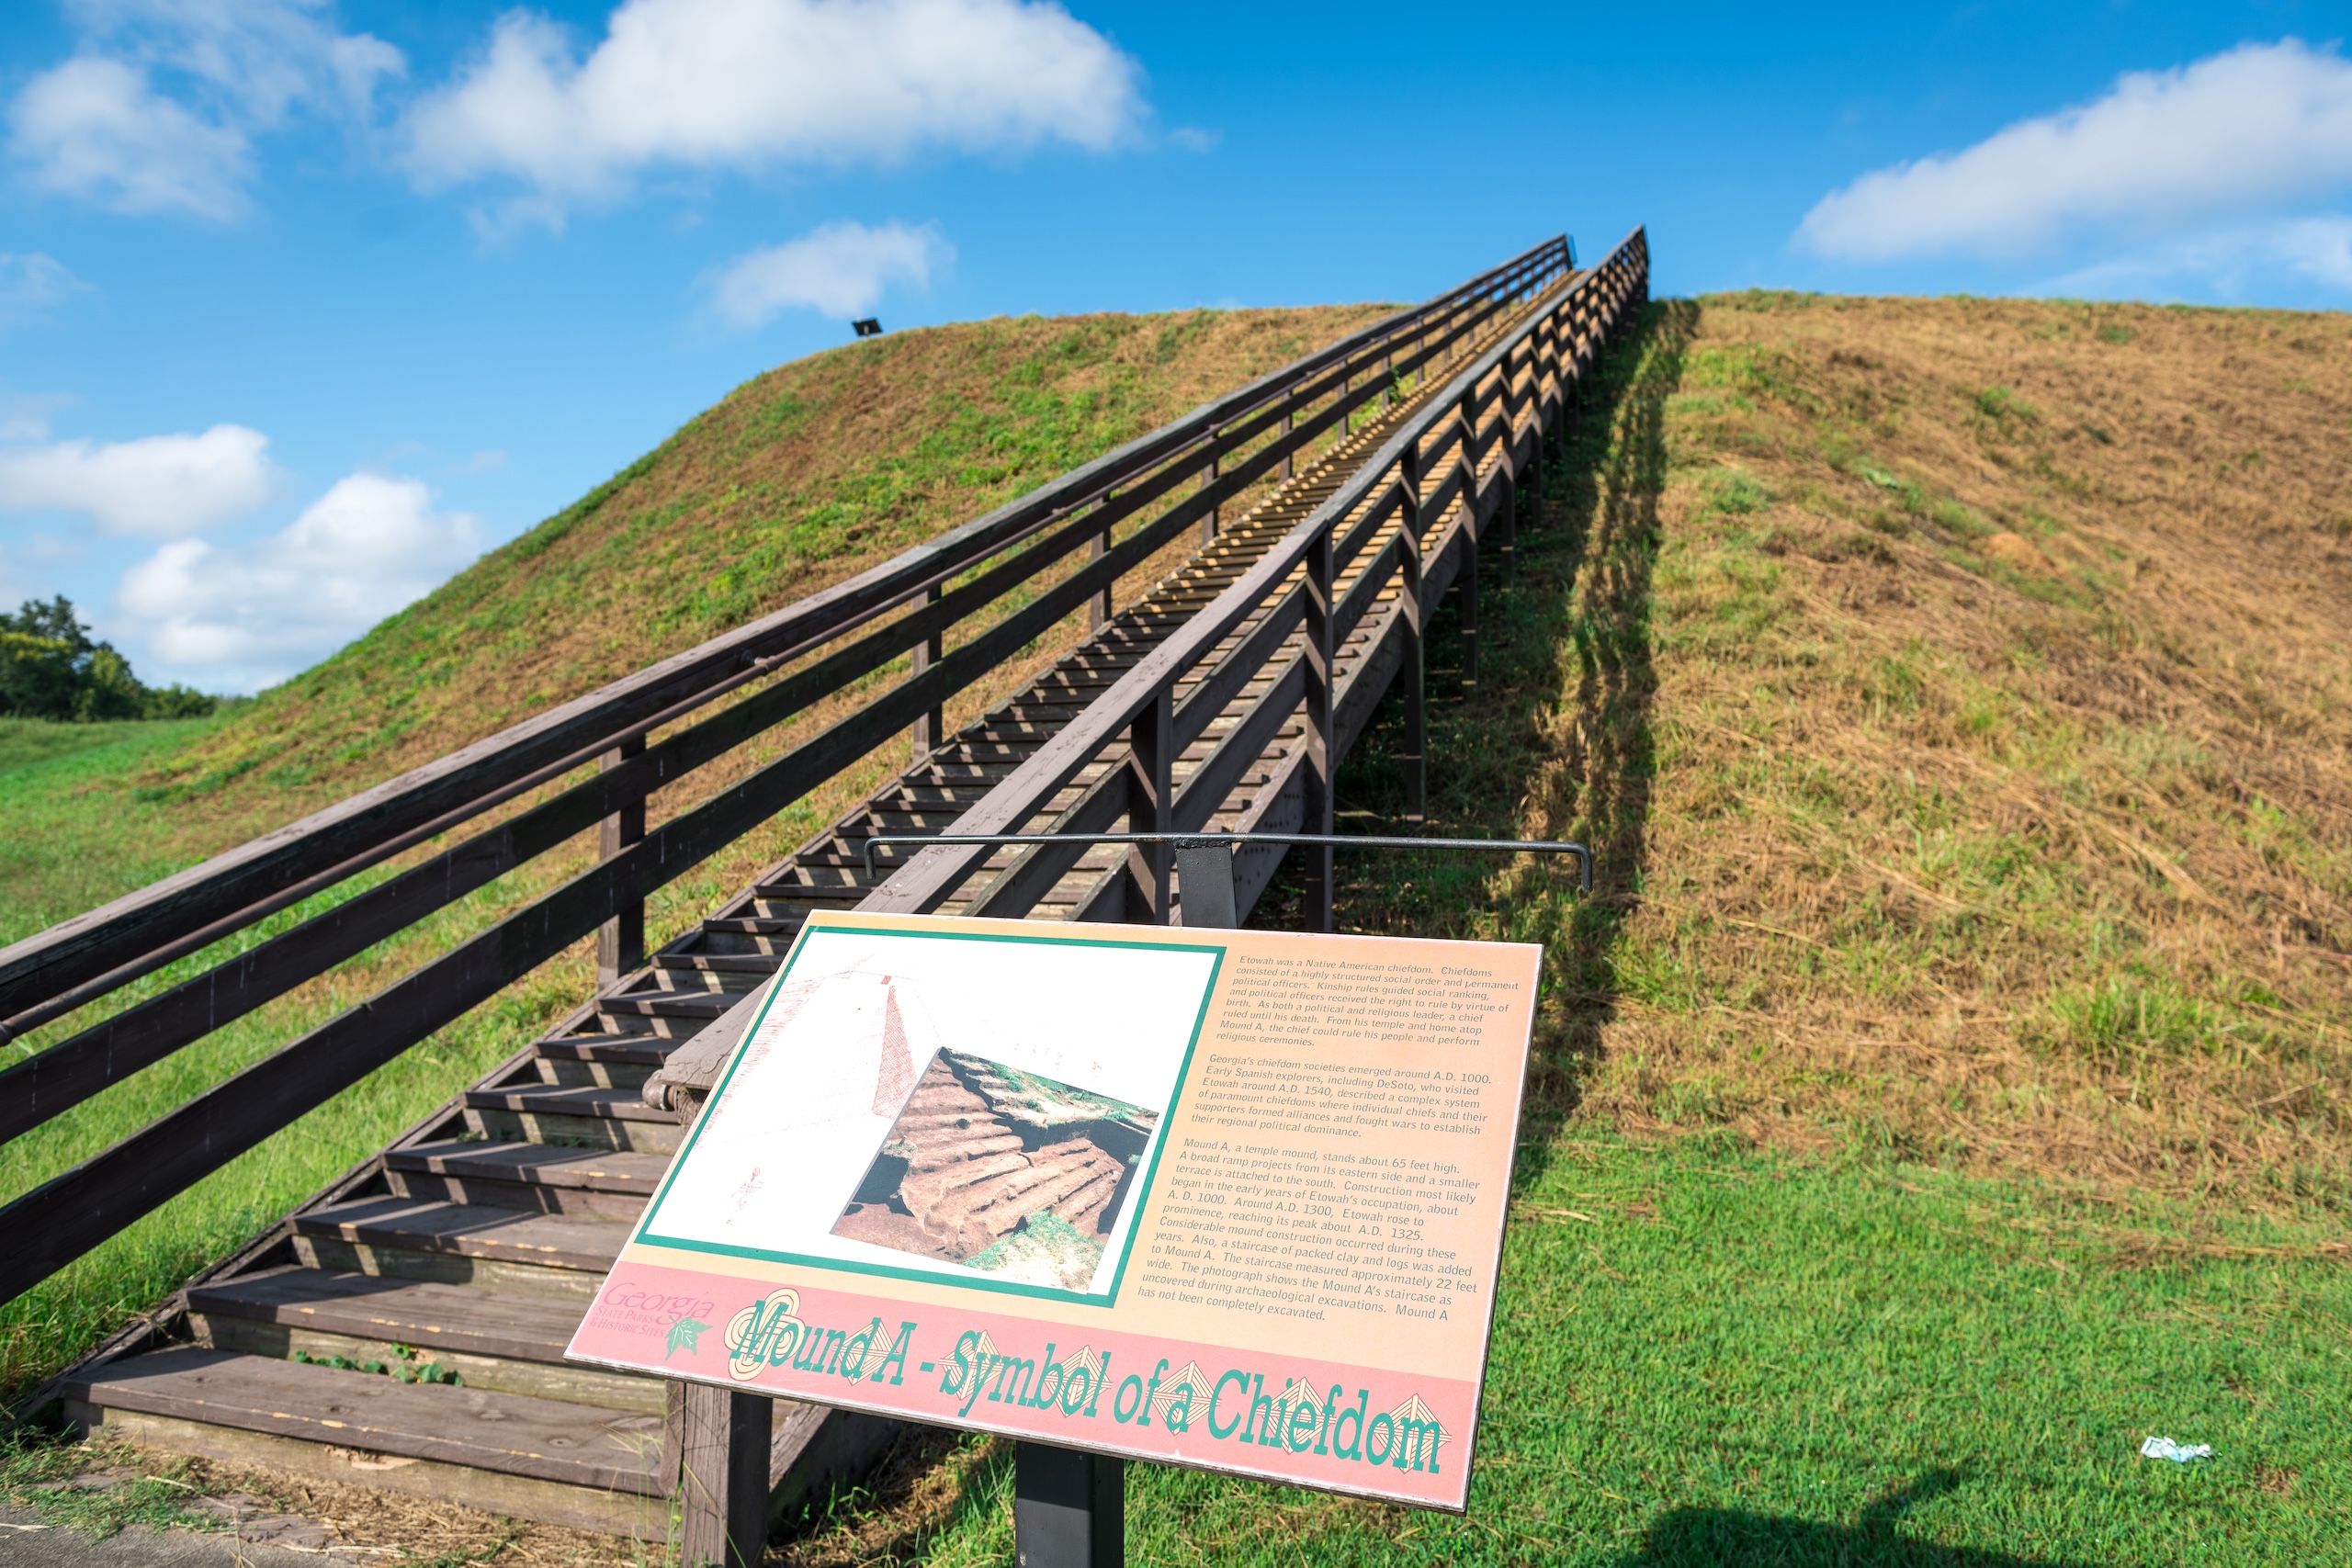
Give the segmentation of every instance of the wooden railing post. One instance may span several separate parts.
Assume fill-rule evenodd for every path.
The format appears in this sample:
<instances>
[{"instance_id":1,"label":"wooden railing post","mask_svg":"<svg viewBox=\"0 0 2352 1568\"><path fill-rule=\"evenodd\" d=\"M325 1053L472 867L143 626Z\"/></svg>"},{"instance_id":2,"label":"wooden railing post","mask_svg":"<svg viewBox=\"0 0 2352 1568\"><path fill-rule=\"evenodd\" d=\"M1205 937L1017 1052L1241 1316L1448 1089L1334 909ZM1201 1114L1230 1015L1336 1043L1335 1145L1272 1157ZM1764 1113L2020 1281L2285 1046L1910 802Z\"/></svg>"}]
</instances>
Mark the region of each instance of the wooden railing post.
<instances>
[{"instance_id":1,"label":"wooden railing post","mask_svg":"<svg viewBox=\"0 0 2352 1568\"><path fill-rule=\"evenodd\" d=\"M1515 559L1515 540L1518 519L1519 482L1518 414L1519 400L1516 369L1507 359L1499 392L1504 493L1498 511L1499 526L1497 543L1500 581L1507 584L1511 581ZM1540 441L1540 413L1537 433Z\"/></svg>"},{"instance_id":2,"label":"wooden railing post","mask_svg":"<svg viewBox=\"0 0 2352 1568\"><path fill-rule=\"evenodd\" d=\"M933 706L916 719L911 731L911 748L913 758L918 761L926 757L942 743L944 735L944 704ZM911 664L913 675L922 675L944 656L944 633L935 631L913 646ZM943 595L943 586L933 585L923 599L926 605L938 604Z\"/></svg>"},{"instance_id":3,"label":"wooden railing post","mask_svg":"<svg viewBox=\"0 0 2352 1568\"><path fill-rule=\"evenodd\" d=\"M1422 603L1422 457L1419 438L1407 442L1399 463L1406 493L1400 512L1399 597L1405 640L1400 671L1406 733L1398 760L1405 774L1407 819L1417 826L1426 822L1426 725L1424 679L1425 632Z\"/></svg>"},{"instance_id":4,"label":"wooden railing post","mask_svg":"<svg viewBox=\"0 0 2352 1568\"><path fill-rule=\"evenodd\" d=\"M1280 460L1278 471L1280 479L1286 481L1294 478L1294 453L1286 450ZM1294 412L1286 411L1283 415L1280 427L1282 437L1286 440L1292 434L1294 428Z\"/></svg>"},{"instance_id":5,"label":"wooden railing post","mask_svg":"<svg viewBox=\"0 0 2352 1568\"><path fill-rule=\"evenodd\" d=\"M1334 685L1333 600L1331 537L1329 529L1319 532L1306 552L1304 631L1306 667L1305 698L1306 755L1302 775L1304 832L1331 834L1334 821L1333 773L1336 746L1333 717ZM1329 933L1334 930L1334 857L1329 844L1308 848L1303 902L1308 929Z\"/></svg>"},{"instance_id":6,"label":"wooden railing post","mask_svg":"<svg viewBox=\"0 0 2352 1568\"><path fill-rule=\"evenodd\" d=\"M644 964L645 955L645 905L641 898L620 905L597 932L597 972L599 987L608 987ZM609 862L645 837L646 801L641 797L601 819L599 826L599 859ZM600 757L600 771L609 772L645 751L645 740L641 736L629 739Z\"/></svg>"},{"instance_id":7,"label":"wooden railing post","mask_svg":"<svg viewBox=\"0 0 2352 1568\"><path fill-rule=\"evenodd\" d=\"M670 1404L676 1422L682 1497L680 1568L758 1568L765 1552L770 1495L769 1459L773 1404L763 1396L697 1383L682 1383Z\"/></svg>"},{"instance_id":8,"label":"wooden railing post","mask_svg":"<svg viewBox=\"0 0 2352 1568\"><path fill-rule=\"evenodd\" d=\"M1217 534L1219 516L1217 508L1213 505L1200 523L1200 542L1204 546L1214 541ZM1207 464L1199 476L1199 488L1205 491L1216 482L1219 473L1219 457L1213 451Z\"/></svg>"},{"instance_id":9,"label":"wooden railing post","mask_svg":"<svg viewBox=\"0 0 2352 1568\"><path fill-rule=\"evenodd\" d=\"M1459 574L1458 618L1463 648L1463 687L1473 691L1477 682L1480 559L1484 533L1478 515L1478 400L1475 387L1464 394L1459 410L1464 431L1463 448L1464 511L1467 523L1463 560ZM1507 473L1501 482L1508 484Z\"/></svg>"},{"instance_id":10,"label":"wooden railing post","mask_svg":"<svg viewBox=\"0 0 2352 1568\"><path fill-rule=\"evenodd\" d=\"M1107 583L1088 600L1088 629L1091 634L1099 630L1112 618L1114 612L1114 585ZM1100 561L1107 552L1112 541L1110 532L1106 531L1092 537L1089 544L1088 559L1090 564Z\"/></svg>"},{"instance_id":11,"label":"wooden railing post","mask_svg":"<svg viewBox=\"0 0 2352 1568\"><path fill-rule=\"evenodd\" d=\"M1173 685L1161 688L1129 728L1130 753L1127 830L1137 834L1172 831L1172 768L1174 760ZM1141 909L1130 908L1128 923L1166 925L1170 919L1170 848L1166 843L1129 846L1130 897L1140 901Z\"/></svg>"}]
</instances>

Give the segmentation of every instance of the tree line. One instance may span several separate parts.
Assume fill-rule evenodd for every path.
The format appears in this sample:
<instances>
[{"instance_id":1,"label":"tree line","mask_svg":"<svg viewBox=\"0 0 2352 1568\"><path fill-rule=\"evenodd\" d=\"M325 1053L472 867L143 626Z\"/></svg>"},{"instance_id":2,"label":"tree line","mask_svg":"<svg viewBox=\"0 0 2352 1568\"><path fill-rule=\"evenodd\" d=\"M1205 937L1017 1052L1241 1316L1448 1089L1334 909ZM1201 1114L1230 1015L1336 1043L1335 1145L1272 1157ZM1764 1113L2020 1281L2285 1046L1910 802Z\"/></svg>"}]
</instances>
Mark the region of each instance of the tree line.
<instances>
[{"instance_id":1,"label":"tree line","mask_svg":"<svg viewBox=\"0 0 2352 1568\"><path fill-rule=\"evenodd\" d=\"M137 680L127 659L107 643L92 639L69 601L61 594L47 604L28 599L14 615L0 611L0 716L65 722L202 716L214 711L218 699L181 684L153 688Z\"/></svg>"}]
</instances>

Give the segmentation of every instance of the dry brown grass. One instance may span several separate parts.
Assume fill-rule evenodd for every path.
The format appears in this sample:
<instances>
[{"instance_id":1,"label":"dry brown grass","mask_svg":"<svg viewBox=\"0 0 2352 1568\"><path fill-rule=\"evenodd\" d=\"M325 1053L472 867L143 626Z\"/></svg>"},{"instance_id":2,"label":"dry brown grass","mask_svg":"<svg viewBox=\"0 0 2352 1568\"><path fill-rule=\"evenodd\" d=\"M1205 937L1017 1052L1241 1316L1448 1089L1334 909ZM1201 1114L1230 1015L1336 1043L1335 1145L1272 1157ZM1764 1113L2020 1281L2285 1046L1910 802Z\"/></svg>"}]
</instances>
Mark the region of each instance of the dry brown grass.
<instances>
[{"instance_id":1,"label":"dry brown grass","mask_svg":"<svg viewBox=\"0 0 2352 1568\"><path fill-rule=\"evenodd\" d=\"M1857 1145L2118 1185L2295 1202L2352 1202L2352 318L2073 304L1747 295L1661 307L1613 416L1615 444L1564 520L1578 530L1568 639L1529 743L1531 826L1574 826L1612 850L1607 904L1571 923L1552 1028L1560 1092L1631 1127L1728 1123L1758 1139L1812 1148Z\"/></svg>"}]
</instances>

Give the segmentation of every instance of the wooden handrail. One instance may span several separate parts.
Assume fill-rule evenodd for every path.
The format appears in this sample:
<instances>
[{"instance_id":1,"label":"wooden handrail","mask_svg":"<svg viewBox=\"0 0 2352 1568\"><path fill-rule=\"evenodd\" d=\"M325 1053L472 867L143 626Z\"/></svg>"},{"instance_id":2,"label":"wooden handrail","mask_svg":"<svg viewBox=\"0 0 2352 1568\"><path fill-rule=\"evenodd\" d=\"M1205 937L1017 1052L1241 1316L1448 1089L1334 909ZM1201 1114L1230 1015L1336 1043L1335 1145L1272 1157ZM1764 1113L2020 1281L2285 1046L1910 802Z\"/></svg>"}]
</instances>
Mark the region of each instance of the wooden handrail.
<instances>
[{"instance_id":1,"label":"wooden handrail","mask_svg":"<svg viewBox=\"0 0 2352 1568\"><path fill-rule=\"evenodd\" d=\"M1419 455L1432 435L1442 437L1463 404L1530 342L1546 342L1541 330L1604 294L1632 292L1636 270L1645 289L1646 238L1637 228L1596 267L1566 287L1555 300L1453 377L1412 422L1391 436L1367 463L1215 600L1131 669L958 819L959 833L988 835L1018 832L1089 765L1123 742L1131 726L1156 703L1170 700L1178 683L1253 614L1293 624L1305 613L1309 586L1304 570L1311 551L1329 548L1351 513L1393 484L1407 451ZM996 851L941 846L917 852L858 908L879 912L927 913L947 901ZM1268 645L1257 662L1235 669L1223 682L1237 690L1283 646L1271 637L1250 639L1245 649ZM1474 483L1478 444L1473 440L1441 443L1439 453L1458 449ZM1358 592L1366 603L1399 564L1359 581ZM1577 334L1575 376L1598 349ZM991 900L990 914L1016 915L1025 911Z\"/></svg>"}]
</instances>

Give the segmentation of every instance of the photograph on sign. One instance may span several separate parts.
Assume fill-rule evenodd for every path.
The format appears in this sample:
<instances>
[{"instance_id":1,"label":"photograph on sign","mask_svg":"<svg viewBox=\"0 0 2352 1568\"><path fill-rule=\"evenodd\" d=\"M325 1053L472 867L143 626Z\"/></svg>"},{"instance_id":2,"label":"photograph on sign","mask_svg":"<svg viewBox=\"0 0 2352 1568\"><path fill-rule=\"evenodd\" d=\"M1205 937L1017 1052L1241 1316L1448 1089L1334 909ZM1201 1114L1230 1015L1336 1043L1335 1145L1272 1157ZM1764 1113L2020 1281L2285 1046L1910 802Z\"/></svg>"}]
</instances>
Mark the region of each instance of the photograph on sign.
<instances>
[{"instance_id":1,"label":"photograph on sign","mask_svg":"<svg viewBox=\"0 0 2352 1568\"><path fill-rule=\"evenodd\" d=\"M1532 945L841 914L810 917L570 1346L573 1359L1057 1444L1456 1510L1465 1500L1541 950Z\"/></svg>"}]
</instances>

